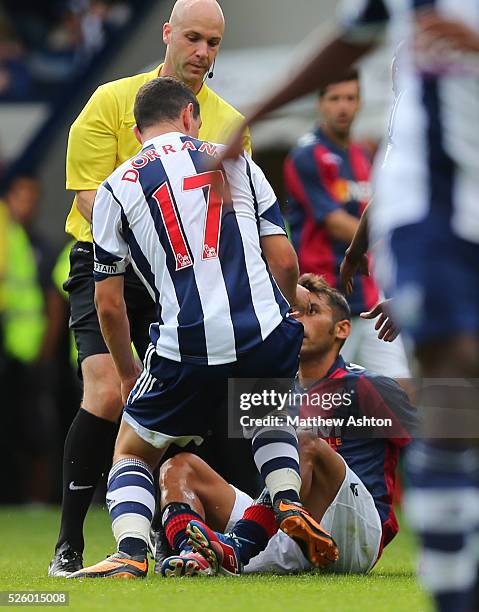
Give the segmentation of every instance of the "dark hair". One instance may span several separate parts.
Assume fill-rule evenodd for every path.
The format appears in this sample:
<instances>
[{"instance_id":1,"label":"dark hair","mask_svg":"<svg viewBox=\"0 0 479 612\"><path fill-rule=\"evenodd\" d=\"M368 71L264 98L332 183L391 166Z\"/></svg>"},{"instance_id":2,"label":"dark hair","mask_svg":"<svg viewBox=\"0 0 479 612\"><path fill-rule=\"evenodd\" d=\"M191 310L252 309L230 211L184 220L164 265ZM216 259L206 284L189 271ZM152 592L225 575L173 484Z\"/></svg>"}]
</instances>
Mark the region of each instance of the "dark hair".
<instances>
[{"instance_id":1,"label":"dark hair","mask_svg":"<svg viewBox=\"0 0 479 612\"><path fill-rule=\"evenodd\" d=\"M338 73L334 78L329 81L327 85L319 89L318 93L320 97L324 96L329 86L335 84L350 81L359 81L359 70L355 68L351 68L345 72Z\"/></svg>"},{"instance_id":2,"label":"dark hair","mask_svg":"<svg viewBox=\"0 0 479 612\"><path fill-rule=\"evenodd\" d=\"M135 102L134 109L134 114L137 126L140 131L157 123L165 121L173 121L178 119L182 110L190 103L193 105L193 115L195 119L200 115L200 109L198 100L189 87L177 79L172 77L158 77L144 84L138 91Z\"/></svg>"},{"instance_id":3,"label":"dark hair","mask_svg":"<svg viewBox=\"0 0 479 612\"><path fill-rule=\"evenodd\" d=\"M13 190L17 185L23 181L30 181L35 183L39 185L40 183L39 179L33 173L29 173L25 172L26 173L21 173L13 176L9 180L6 186L5 192L8 193Z\"/></svg>"},{"instance_id":4,"label":"dark hair","mask_svg":"<svg viewBox=\"0 0 479 612\"><path fill-rule=\"evenodd\" d=\"M351 312L350 307L344 295L327 283L322 276L310 273L307 273L300 276L298 283L309 291L319 296L325 296L333 312L333 317L334 323L343 320L351 320Z\"/></svg>"},{"instance_id":5,"label":"dark hair","mask_svg":"<svg viewBox=\"0 0 479 612\"><path fill-rule=\"evenodd\" d=\"M298 284L304 287L309 291L319 296L325 296L332 310L333 316L333 324L343 320L351 321L351 312L350 307L344 295L327 283L323 277L312 273L307 273L300 276ZM338 354L346 341L342 340L339 345L338 350Z\"/></svg>"}]
</instances>

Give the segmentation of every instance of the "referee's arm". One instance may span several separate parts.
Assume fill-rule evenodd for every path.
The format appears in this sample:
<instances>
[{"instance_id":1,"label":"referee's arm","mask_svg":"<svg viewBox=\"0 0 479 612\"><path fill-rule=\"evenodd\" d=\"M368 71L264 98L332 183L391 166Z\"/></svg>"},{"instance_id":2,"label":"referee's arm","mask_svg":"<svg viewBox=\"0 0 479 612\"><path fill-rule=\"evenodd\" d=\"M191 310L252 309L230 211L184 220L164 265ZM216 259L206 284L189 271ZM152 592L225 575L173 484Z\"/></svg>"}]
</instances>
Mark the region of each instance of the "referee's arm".
<instances>
[{"instance_id":1,"label":"referee's arm","mask_svg":"<svg viewBox=\"0 0 479 612\"><path fill-rule=\"evenodd\" d=\"M76 202L77 208L81 215L91 224L93 205L96 194L96 190L86 190L84 191L76 191Z\"/></svg>"},{"instance_id":2,"label":"referee's arm","mask_svg":"<svg viewBox=\"0 0 479 612\"><path fill-rule=\"evenodd\" d=\"M92 210L97 188L107 176L111 174L116 166L118 143L118 134L120 127L118 100L111 86L107 84L99 87L94 93L72 125L69 132L66 161L67 188L76 191L75 204L81 215L90 223L92 215Z\"/></svg>"}]
</instances>

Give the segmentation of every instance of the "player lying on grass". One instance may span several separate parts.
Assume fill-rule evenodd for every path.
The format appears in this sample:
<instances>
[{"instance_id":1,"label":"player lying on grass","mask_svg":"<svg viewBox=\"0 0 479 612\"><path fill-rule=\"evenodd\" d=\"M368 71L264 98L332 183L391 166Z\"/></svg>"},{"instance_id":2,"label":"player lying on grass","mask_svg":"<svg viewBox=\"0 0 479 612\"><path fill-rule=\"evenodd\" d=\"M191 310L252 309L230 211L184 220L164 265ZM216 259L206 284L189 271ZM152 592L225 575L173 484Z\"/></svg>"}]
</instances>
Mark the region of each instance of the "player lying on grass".
<instances>
[{"instance_id":1,"label":"player lying on grass","mask_svg":"<svg viewBox=\"0 0 479 612\"><path fill-rule=\"evenodd\" d=\"M317 276L308 273L298 280L310 293L310 308L299 320L304 324L305 333L300 356L299 385L301 391L324 398L326 393L340 393L343 401L331 411L326 404L322 413L315 408L317 414L326 417L390 416L392 426L359 429L340 427L331 431L303 431L300 436L301 499L324 529L334 537L340 551L339 560L327 567L328 571L340 573L367 573L375 565L384 548L397 533L398 527L392 503L399 454L410 438L407 432L415 423L415 413L405 394L396 382L343 361L340 351L351 330L349 306L343 296ZM202 574L240 574L242 566L246 572L290 572L306 570L312 567L298 545L284 533L277 531L271 503L264 494L254 503L250 497L227 483L201 459L185 453L175 457L162 465L160 481L163 526L168 543L174 554L162 561L161 572L166 577ZM303 406L299 412L305 417L309 412ZM157 570L161 570L157 554Z\"/></svg>"}]
</instances>

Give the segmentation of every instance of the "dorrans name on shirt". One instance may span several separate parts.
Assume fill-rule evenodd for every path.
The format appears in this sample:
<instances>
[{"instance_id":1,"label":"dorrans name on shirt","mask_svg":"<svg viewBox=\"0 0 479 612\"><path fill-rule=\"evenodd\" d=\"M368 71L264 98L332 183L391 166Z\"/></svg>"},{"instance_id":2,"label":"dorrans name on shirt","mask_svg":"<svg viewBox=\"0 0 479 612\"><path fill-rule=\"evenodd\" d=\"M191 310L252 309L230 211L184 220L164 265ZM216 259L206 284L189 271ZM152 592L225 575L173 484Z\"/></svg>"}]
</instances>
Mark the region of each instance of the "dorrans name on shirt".
<instances>
[{"instance_id":1,"label":"dorrans name on shirt","mask_svg":"<svg viewBox=\"0 0 479 612\"><path fill-rule=\"evenodd\" d=\"M132 182L137 182L139 176L136 170L144 167L151 162L171 154L179 153L185 151L193 151L206 154L212 157L216 157L217 145L208 142L196 143L191 140L185 140L182 145L167 143L160 146L142 151L142 153L132 159L130 163L134 170L128 169L123 175L121 179Z\"/></svg>"}]
</instances>

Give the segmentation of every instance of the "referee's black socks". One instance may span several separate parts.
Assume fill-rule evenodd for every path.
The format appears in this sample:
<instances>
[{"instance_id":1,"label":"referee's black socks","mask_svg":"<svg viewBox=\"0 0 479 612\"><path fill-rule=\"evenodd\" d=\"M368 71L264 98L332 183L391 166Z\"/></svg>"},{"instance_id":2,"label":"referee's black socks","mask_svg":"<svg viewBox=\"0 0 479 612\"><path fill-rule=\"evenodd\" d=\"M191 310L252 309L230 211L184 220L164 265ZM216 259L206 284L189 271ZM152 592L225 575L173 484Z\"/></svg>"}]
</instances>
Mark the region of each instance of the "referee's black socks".
<instances>
[{"instance_id":1,"label":"referee's black socks","mask_svg":"<svg viewBox=\"0 0 479 612\"><path fill-rule=\"evenodd\" d=\"M65 441L63 463L63 489L62 512L60 532L57 544L57 548L67 540L74 550L81 553L84 547L83 526L86 515L97 485L105 471L110 467L117 430L117 424L94 415L81 408L77 413L71 425Z\"/></svg>"}]
</instances>

